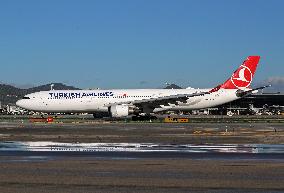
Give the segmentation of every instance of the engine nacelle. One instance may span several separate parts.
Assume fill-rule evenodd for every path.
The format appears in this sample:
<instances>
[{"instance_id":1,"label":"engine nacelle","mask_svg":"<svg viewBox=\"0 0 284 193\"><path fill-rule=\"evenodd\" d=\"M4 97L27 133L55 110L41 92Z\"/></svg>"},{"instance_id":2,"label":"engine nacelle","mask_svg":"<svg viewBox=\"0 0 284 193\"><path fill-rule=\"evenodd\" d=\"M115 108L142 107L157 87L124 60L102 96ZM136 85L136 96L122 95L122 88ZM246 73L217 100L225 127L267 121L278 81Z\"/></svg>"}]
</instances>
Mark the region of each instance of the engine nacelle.
<instances>
[{"instance_id":1,"label":"engine nacelle","mask_svg":"<svg viewBox=\"0 0 284 193\"><path fill-rule=\"evenodd\" d=\"M111 106L109 109L109 112L111 116L111 117L115 117L115 118L128 116L131 112L130 111L129 106L123 105L113 105L115 106Z\"/></svg>"}]
</instances>

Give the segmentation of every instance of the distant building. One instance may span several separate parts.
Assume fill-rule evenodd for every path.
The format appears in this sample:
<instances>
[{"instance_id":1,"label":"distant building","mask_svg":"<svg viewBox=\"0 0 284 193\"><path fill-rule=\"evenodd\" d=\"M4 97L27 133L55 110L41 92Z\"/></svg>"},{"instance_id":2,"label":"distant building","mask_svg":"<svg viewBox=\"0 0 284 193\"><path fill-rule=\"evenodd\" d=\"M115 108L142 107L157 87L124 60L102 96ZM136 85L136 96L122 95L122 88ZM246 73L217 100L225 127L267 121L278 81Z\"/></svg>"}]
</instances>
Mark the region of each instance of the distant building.
<instances>
[{"instance_id":1,"label":"distant building","mask_svg":"<svg viewBox=\"0 0 284 193\"><path fill-rule=\"evenodd\" d=\"M252 104L255 106L253 107L261 108L265 106L284 106L284 94L276 93L265 93L261 94L253 94L230 103L224 104L224 106L228 107L228 105L232 106L243 107L247 107Z\"/></svg>"},{"instance_id":2,"label":"distant building","mask_svg":"<svg viewBox=\"0 0 284 193\"><path fill-rule=\"evenodd\" d=\"M222 113L227 113L237 112L237 114L255 114L260 113L258 114L265 113L263 112L270 114L268 113L276 114L280 112L284 112L284 94L278 93L264 93L262 94L253 94L235 101L218 106L217 108L219 112L222 111Z\"/></svg>"},{"instance_id":3,"label":"distant building","mask_svg":"<svg viewBox=\"0 0 284 193\"><path fill-rule=\"evenodd\" d=\"M26 111L14 105L7 105L6 108L7 114L17 115L22 114L26 113L24 112Z\"/></svg>"}]
</instances>

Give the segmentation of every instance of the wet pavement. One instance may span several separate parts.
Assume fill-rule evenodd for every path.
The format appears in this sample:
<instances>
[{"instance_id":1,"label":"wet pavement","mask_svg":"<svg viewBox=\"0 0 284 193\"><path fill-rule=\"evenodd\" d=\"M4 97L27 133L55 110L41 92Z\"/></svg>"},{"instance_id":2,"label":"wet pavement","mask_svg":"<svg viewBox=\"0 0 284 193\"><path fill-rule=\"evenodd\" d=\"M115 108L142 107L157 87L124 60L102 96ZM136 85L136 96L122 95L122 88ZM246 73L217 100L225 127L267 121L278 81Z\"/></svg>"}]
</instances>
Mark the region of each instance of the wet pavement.
<instances>
[{"instance_id":1,"label":"wet pavement","mask_svg":"<svg viewBox=\"0 0 284 193\"><path fill-rule=\"evenodd\" d=\"M284 145L280 144L218 144L220 145L206 144L199 145L193 144L185 144L181 145L175 144L165 144L143 143L72 143L50 142L0 142L0 156L22 156L24 160L29 160L29 158L33 161L37 158L40 160L56 159L60 157L86 157L112 159L129 159L164 158L197 159L231 159L238 160L245 159L264 160L262 159L271 160L275 160L284 161Z\"/></svg>"}]
</instances>

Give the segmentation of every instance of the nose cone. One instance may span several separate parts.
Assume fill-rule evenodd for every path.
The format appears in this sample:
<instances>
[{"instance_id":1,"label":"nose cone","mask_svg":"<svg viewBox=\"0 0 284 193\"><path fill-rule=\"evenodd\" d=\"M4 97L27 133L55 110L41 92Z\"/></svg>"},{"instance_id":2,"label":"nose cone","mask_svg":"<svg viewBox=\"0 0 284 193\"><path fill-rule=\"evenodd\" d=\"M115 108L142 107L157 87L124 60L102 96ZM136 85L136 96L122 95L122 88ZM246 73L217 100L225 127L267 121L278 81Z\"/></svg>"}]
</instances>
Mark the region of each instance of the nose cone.
<instances>
[{"instance_id":1,"label":"nose cone","mask_svg":"<svg viewBox=\"0 0 284 193\"><path fill-rule=\"evenodd\" d=\"M20 101L19 99L16 103L17 106L25 109L26 107L25 102L22 98Z\"/></svg>"}]
</instances>

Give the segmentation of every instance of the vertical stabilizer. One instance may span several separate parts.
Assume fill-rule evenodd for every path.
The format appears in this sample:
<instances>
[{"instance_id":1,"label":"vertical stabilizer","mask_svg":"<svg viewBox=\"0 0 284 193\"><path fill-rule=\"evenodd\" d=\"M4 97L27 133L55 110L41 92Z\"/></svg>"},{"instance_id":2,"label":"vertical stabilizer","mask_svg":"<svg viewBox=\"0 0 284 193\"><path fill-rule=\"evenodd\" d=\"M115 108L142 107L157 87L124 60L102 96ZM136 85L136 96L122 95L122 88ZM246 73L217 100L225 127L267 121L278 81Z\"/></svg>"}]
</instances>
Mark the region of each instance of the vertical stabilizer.
<instances>
[{"instance_id":1,"label":"vertical stabilizer","mask_svg":"<svg viewBox=\"0 0 284 193\"><path fill-rule=\"evenodd\" d=\"M233 74L226 82L221 85L221 88L226 89L240 89L242 90L250 87L251 83L253 78L258 64L260 59L260 56L249 56L243 63Z\"/></svg>"}]
</instances>

